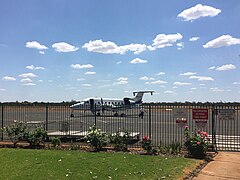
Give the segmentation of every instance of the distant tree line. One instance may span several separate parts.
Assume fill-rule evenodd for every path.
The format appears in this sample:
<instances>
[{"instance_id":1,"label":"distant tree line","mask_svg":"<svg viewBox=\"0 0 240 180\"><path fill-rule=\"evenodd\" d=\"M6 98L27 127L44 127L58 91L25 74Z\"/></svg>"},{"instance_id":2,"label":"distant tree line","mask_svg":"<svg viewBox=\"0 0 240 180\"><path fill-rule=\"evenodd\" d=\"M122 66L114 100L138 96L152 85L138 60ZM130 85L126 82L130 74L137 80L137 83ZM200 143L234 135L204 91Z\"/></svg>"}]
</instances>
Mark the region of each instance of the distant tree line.
<instances>
[{"instance_id":1,"label":"distant tree line","mask_svg":"<svg viewBox=\"0 0 240 180\"><path fill-rule=\"evenodd\" d=\"M173 105L182 106L197 106L195 105L202 106L221 105L234 105L239 106L240 104L240 102L205 102L192 102L186 101L184 102L155 102L143 103L143 105L152 105L169 106L175 106ZM71 101L53 102L30 102L26 101L18 102L20 101L12 102L0 102L0 104L9 105L44 105L62 105L69 106L79 102L80 101L72 100Z\"/></svg>"}]
</instances>

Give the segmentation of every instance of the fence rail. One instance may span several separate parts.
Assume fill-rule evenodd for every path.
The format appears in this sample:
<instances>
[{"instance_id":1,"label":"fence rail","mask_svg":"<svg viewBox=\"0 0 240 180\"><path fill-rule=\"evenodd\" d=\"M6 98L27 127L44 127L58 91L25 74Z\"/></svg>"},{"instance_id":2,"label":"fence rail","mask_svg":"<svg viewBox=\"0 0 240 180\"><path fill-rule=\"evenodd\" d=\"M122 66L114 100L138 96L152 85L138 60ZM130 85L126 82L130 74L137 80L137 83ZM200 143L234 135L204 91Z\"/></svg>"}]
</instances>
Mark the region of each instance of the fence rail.
<instances>
[{"instance_id":1,"label":"fence rail","mask_svg":"<svg viewBox=\"0 0 240 180\"><path fill-rule=\"evenodd\" d=\"M141 140L143 136L149 136L152 140L154 146L161 146L169 145L174 142L179 142L183 145L184 137L184 127L189 126L190 130L200 129L209 133L209 136L215 150L240 151L240 131L239 127L240 121L240 104L195 104L179 103L175 104L171 103L155 104L147 104L139 106L128 106L122 109L117 117L114 112L108 111L99 111L100 115L95 111L91 111L79 110L74 112L74 117L71 116L72 110L69 105L33 104L29 104L25 105L21 104L11 104L11 105L2 103L0 106L0 114L1 126L2 128L17 122L24 122L31 128L38 126L42 126L48 133L49 137L60 137L68 139L74 139L79 140L83 139L86 134L88 129L95 124L96 127L109 134L113 134L120 130L130 132L132 137L136 140L131 146L136 147L140 146L139 140ZM143 118L138 116L141 108L144 108L145 112ZM1 132L1 141L8 140L8 138ZM125 114L124 116L120 116L121 112Z\"/></svg>"}]
</instances>

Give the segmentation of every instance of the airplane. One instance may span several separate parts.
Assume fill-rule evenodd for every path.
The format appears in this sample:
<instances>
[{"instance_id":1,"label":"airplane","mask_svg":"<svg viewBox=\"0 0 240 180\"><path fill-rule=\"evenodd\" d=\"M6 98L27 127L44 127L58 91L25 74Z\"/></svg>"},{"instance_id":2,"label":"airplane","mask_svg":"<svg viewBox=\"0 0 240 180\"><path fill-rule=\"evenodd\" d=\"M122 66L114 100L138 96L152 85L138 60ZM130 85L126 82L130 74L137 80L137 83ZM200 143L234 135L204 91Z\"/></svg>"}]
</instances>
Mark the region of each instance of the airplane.
<instances>
[{"instance_id":1,"label":"airplane","mask_svg":"<svg viewBox=\"0 0 240 180\"><path fill-rule=\"evenodd\" d=\"M80 102L70 106L71 111L72 109L70 117L74 117L74 110L76 110L91 111L94 115L96 112L96 115L100 116L101 113L100 112L104 113L105 111L109 111L114 112L114 116L119 116L118 112L121 111L123 111L127 109L130 109L137 105L142 104L142 100L143 96L145 93L149 93L152 95L154 91L137 91L132 93L136 97L130 98L126 97L122 99L102 98L88 98L84 100L80 101ZM125 113L121 113L120 116L123 117L127 115Z\"/></svg>"}]
</instances>

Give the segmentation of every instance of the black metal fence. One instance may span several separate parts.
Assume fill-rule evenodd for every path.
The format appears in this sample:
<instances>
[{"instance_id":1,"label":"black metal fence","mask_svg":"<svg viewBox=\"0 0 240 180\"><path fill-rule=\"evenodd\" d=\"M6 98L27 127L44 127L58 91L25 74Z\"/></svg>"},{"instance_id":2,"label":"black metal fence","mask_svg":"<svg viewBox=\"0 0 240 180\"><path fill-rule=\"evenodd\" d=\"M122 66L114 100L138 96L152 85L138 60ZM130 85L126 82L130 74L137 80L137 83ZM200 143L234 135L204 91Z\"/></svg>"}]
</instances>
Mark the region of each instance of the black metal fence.
<instances>
[{"instance_id":1,"label":"black metal fence","mask_svg":"<svg viewBox=\"0 0 240 180\"><path fill-rule=\"evenodd\" d=\"M145 135L151 138L154 146L167 146L173 143L180 142L182 145L184 141L184 130L185 126L189 126L190 131L194 131L198 129L208 132L210 140L213 145L213 149L217 150L240 151L240 131L239 127L240 121L240 106L235 104L193 104L181 103L175 104L171 103L155 104L149 104L138 106L128 106L120 110L118 117L113 111L99 111L100 115L95 111L74 110L74 117L71 117L72 110L69 105L33 104L6 104L2 103L0 106L0 114L1 126L2 128L17 122L23 122L27 124L29 128L33 128L37 126L41 126L47 131L50 138L55 137L74 140L81 141L87 133L88 128L94 125L106 133L113 134L119 131L128 131L130 135L135 141L131 146L136 147L140 146L140 141ZM8 140L8 137L3 133L1 133L1 141ZM144 108L144 114L143 118L139 116L140 108Z\"/></svg>"}]
</instances>

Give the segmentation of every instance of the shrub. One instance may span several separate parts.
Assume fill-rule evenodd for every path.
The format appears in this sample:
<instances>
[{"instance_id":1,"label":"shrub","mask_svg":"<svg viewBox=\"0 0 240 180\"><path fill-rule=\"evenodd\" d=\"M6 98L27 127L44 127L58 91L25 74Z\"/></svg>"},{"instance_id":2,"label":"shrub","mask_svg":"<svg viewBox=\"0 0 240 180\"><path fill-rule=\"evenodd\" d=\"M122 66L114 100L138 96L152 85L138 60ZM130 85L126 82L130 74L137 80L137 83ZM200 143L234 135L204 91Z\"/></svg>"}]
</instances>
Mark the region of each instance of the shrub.
<instances>
[{"instance_id":1,"label":"shrub","mask_svg":"<svg viewBox=\"0 0 240 180\"><path fill-rule=\"evenodd\" d=\"M56 148L60 146L61 142L62 141L58 138L53 138L51 144L52 142L53 147Z\"/></svg>"},{"instance_id":2,"label":"shrub","mask_svg":"<svg viewBox=\"0 0 240 180\"><path fill-rule=\"evenodd\" d=\"M15 148L16 146L16 144L20 141L25 140L28 133L28 131L26 126L27 125L21 122L17 122L19 123L14 123L13 125L9 125L9 126L3 128L3 132L7 134L7 135L13 143Z\"/></svg>"},{"instance_id":3,"label":"shrub","mask_svg":"<svg viewBox=\"0 0 240 180\"><path fill-rule=\"evenodd\" d=\"M98 130L95 125L91 127L90 127L88 131L88 134L86 136L86 140L89 145L90 143L90 146L94 148L95 151L99 151L103 149L104 145L105 147L109 141L109 139L106 133L102 132L99 128Z\"/></svg>"},{"instance_id":4,"label":"shrub","mask_svg":"<svg viewBox=\"0 0 240 180\"><path fill-rule=\"evenodd\" d=\"M32 147L38 147L42 144L43 144L46 137L47 137L47 133L43 128L39 127L37 127L37 128L30 132L28 132L26 139L26 140L30 145Z\"/></svg>"},{"instance_id":5,"label":"shrub","mask_svg":"<svg viewBox=\"0 0 240 180\"><path fill-rule=\"evenodd\" d=\"M173 142L170 144L171 154L179 154L181 151L182 147L180 142Z\"/></svg>"},{"instance_id":6,"label":"shrub","mask_svg":"<svg viewBox=\"0 0 240 180\"><path fill-rule=\"evenodd\" d=\"M209 140L208 135L206 132L198 130L199 131L196 131L190 135L188 126L186 126L184 132L185 138L185 142L184 144L188 151L189 155L193 156L195 158L201 159L205 157L206 155Z\"/></svg>"},{"instance_id":7,"label":"shrub","mask_svg":"<svg viewBox=\"0 0 240 180\"><path fill-rule=\"evenodd\" d=\"M117 132L116 133L116 134L111 137L111 140L114 144L114 149L118 151L127 151L128 149L128 147L127 147L129 143L130 139L130 136L128 131L123 132L119 131Z\"/></svg>"},{"instance_id":8,"label":"shrub","mask_svg":"<svg viewBox=\"0 0 240 180\"><path fill-rule=\"evenodd\" d=\"M147 154L156 154L157 152L157 150L153 148L151 139L147 136L144 136L141 142L142 146L143 149L147 151Z\"/></svg>"}]
</instances>

